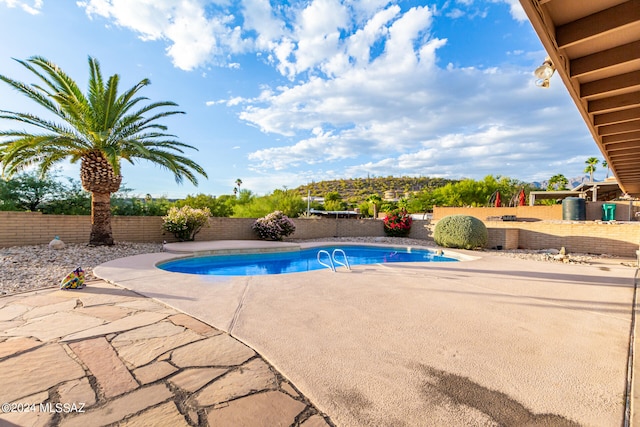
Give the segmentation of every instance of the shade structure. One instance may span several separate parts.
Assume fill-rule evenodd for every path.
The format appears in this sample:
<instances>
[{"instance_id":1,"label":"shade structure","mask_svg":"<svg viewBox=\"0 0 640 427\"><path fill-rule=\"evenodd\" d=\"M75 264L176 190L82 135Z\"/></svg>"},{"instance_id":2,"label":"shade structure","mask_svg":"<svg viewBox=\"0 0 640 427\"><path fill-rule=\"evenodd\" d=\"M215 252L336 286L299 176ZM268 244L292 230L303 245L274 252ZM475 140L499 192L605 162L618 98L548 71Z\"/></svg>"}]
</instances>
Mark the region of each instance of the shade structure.
<instances>
[{"instance_id":1,"label":"shade structure","mask_svg":"<svg viewBox=\"0 0 640 427\"><path fill-rule=\"evenodd\" d=\"M526 197L524 189L521 189L519 193L518 200L519 207L520 206L525 206L526 201Z\"/></svg>"},{"instance_id":2,"label":"shade structure","mask_svg":"<svg viewBox=\"0 0 640 427\"><path fill-rule=\"evenodd\" d=\"M501 199L500 192L498 191L496 191L495 203L495 207L501 207Z\"/></svg>"}]
</instances>

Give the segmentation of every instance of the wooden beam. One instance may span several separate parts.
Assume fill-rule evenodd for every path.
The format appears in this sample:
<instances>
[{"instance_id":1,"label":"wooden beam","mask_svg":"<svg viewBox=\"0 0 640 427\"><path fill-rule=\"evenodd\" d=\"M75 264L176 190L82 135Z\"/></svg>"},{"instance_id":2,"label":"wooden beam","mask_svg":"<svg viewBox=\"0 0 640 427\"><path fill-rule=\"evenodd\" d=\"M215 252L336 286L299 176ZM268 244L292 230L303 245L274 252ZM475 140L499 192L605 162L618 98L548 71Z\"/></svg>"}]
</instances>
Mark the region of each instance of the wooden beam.
<instances>
[{"instance_id":1,"label":"wooden beam","mask_svg":"<svg viewBox=\"0 0 640 427\"><path fill-rule=\"evenodd\" d=\"M577 20L560 26L556 28L556 39L560 49L600 36L624 26L634 23L640 19L640 1L631 0L609 8Z\"/></svg>"},{"instance_id":2,"label":"wooden beam","mask_svg":"<svg viewBox=\"0 0 640 427\"><path fill-rule=\"evenodd\" d=\"M640 153L634 150L633 152L611 156L611 160L613 164L618 165L618 162L622 162L626 161L631 166L639 170L640 170L637 163L640 159Z\"/></svg>"},{"instance_id":3,"label":"wooden beam","mask_svg":"<svg viewBox=\"0 0 640 427\"><path fill-rule=\"evenodd\" d=\"M640 59L638 52L640 52L640 41L636 41L582 57L574 59L570 61L570 75L573 78L618 65Z\"/></svg>"},{"instance_id":4,"label":"wooden beam","mask_svg":"<svg viewBox=\"0 0 640 427\"><path fill-rule=\"evenodd\" d=\"M638 140L625 142L609 144L605 145L605 150L609 153L613 151L624 149L628 149L632 148L636 149L640 149L640 139Z\"/></svg>"},{"instance_id":5,"label":"wooden beam","mask_svg":"<svg viewBox=\"0 0 640 427\"><path fill-rule=\"evenodd\" d=\"M595 96L631 88L638 86L640 87L640 71L635 71L623 74L586 83L580 85L580 94L581 98L587 98Z\"/></svg>"},{"instance_id":6,"label":"wooden beam","mask_svg":"<svg viewBox=\"0 0 640 427\"><path fill-rule=\"evenodd\" d=\"M594 125L599 126L623 122L636 119L640 117L640 107L636 108L633 108L595 115L594 118Z\"/></svg>"},{"instance_id":7,"label":"wooden beam","mask_svg":"<svg viewBox=\"0 0 640 427\"><path fill-rule=\"evenodd\" d=\"M638 132L631 132L627 133L608 136L604 136L600 139L602 139L602 144L606 145L610 143L622 142L635 140L640 139L640 131Z\"/></svg>"},{"instance_id":8,"label":"wooden beam","mask_svg":"<svg viewBox=\"0 0 640 427\"><path fill-rule=\"evenodd\" d=\"M588 113L594 113L610 111L624 109L624 108L640 106L640 92L632 92L634 93L629 93L596 100L588 101Z\"/></svg>"},{"instance_id":9,"label":"wooden beam","mask_svg":"<svg viewBox=\"0 0 640 427\"><path fill-rule=\"evenodd\" d=\"M625 133L629 132L640 131L640 119L635 120L617 124L602 126L598 128L598 134L602 136L605 135L609 135Z\"/></svg>"}]
</instances>

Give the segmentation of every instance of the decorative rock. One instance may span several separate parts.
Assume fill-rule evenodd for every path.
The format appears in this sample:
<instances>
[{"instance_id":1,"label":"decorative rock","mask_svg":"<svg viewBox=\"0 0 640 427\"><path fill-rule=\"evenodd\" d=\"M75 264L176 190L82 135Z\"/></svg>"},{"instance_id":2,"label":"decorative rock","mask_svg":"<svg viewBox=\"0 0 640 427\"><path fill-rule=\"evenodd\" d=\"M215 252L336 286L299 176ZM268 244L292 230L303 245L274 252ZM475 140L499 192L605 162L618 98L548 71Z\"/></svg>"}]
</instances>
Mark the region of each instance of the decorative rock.
<instances>
[{"instance_id":1,"label":"decorative rock","mask_svg":"<svg viewBox=\"0 0 640 427\"><path fill-rule=\"evenodd\" d=\"M54 236L56 237L49 243L49 248L56 250L64 249L66 245L62 240L60 240L58 236Z\"/></svg>"},{"instance_id":2,"label":"decorative rock","mask_svg":"<svg viewBox=\"0 0 640 427\"><path fill-rule=\"evenodd\" d=\"M200 406L209 406L220 403L229 401L236 398L247 395L253 392L270 389L273 389L277 384L275 376L266 363L259 359L254 359L237 370L230 372L203 389L194 396L194 400Z\"/></svg>"},{"instance_id":3,"label":"decorative rock","mask_svg":"<svg viewBox=\"0 0 640 427\"><path fill-rule=\"evenodd\" d=\"M207 415L209 426L260 427L287 427L293 424L296 416L306 408L305 404L295 400L287 395L277 391L268 391L270 392L256 394L230 402L227 406L217 409L209 410Z\"/></svg>"}]
</instances>

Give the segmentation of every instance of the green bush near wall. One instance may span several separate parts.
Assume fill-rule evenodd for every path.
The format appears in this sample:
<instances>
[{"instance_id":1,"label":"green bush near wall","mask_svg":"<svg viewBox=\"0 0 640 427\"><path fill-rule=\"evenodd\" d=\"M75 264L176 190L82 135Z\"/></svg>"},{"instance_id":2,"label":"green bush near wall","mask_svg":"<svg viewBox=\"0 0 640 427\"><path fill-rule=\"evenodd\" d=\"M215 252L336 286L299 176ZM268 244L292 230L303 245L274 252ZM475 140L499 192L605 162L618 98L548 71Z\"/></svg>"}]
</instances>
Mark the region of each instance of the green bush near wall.
<instances>
[{"instance_id":1,"label":"green bush near wall","mask_svg":"<svg viewBox=\"0 0 640 427\"><path fill-rule=\"evenodd\" d=\"M435 243L443 247L467 249L472 249L485 246L488 240L488 230L482 221L472 216L464 215L451 215L443 218L437 222L434 232L434 239Z\"/></svg>"}]
</instances>

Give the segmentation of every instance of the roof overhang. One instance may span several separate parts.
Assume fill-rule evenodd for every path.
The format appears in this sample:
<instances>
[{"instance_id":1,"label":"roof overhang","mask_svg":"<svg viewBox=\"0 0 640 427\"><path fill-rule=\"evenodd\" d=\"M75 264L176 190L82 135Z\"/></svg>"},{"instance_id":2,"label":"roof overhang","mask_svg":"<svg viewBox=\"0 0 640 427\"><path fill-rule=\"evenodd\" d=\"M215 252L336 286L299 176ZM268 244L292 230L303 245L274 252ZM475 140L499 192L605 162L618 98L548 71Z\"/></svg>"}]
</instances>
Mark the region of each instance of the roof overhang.
<instances>
[{"instance_id":1,"label":"roof overhang","mask_svg":"<svg viewBox=\"0 0 640 427\"><path fill-rule=\"evenodd\" d=\"M640 0L519 0L528 17L587 125L594 139L623 191L633 196L640 196Z\"/></svg>"}]
</instances>

